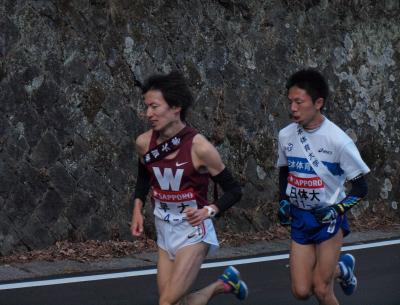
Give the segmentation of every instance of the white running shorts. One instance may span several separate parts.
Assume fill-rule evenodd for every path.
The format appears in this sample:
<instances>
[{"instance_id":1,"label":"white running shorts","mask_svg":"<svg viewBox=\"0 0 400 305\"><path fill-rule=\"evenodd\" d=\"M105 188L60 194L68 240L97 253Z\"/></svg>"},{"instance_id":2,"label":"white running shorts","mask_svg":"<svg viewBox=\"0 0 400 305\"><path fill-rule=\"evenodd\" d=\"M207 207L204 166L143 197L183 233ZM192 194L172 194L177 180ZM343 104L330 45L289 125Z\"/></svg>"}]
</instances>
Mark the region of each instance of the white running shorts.
<instances>
[{"instance_id":1,"label":"white running shorts","mask_svg":"<svg viewBox=\"0 0 400 305\"><path fill-rule=\"evenodd\" d=\"M210 246L208 254L212 254L218 249L219 245L213 223L211 219L204 220L202 225L194 227L190 225L186 220L178 224L172 224L157 217L155 217L155 222L157 233L157 245L168 253L171 260L175 260L175 257L178 250L186 246L202 242L209 244Z\"/></svg>"}]
</instances>

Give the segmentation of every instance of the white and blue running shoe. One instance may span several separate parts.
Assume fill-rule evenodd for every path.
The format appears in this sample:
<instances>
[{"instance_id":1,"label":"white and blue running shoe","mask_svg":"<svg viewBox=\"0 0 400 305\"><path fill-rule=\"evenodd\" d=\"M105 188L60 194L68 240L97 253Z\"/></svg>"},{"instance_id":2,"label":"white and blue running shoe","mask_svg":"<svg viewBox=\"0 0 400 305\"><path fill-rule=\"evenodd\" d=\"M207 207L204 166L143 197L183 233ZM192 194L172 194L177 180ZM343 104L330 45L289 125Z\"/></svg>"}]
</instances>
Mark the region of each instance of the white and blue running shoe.
<instances>
[{"instance_id":1,"label":"white and blue running shoe","mask_svg":"<svg viewBox=\"0 0 400 305\"><path fill-rule=\"evenodd\" d=\"M357 285L357 279L354 273L355 260L354 256L348 253L347 253L340 256L339 262L338 262L341 274L339 278L340 284L344 293L344 294L349 295L353 294L356 289Z\"/></svg>"}]
</instances>

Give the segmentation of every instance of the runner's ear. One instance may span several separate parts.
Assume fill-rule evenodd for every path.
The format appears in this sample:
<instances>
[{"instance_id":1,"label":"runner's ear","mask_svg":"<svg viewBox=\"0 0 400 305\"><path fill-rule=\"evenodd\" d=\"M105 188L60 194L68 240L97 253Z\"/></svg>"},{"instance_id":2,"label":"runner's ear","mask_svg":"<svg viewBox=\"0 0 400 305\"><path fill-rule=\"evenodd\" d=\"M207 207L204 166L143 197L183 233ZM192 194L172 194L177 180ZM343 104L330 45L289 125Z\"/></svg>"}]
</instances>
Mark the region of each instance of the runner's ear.
<instances>
[{"instance_id":1,"label":"runner's ear","mask_svg":"<svg viewBox=\"0 0 400 305\"><path fill-rule=\"evenodd\" d=\"M172 106L171 109L176 113L180 113L182 109L182 107L178 106Z\"/></svg>"},{"instance_id":2,"label":"runner's ear","mask_svg":"<svg viewBox=\"0 0 400 305\"><path fill-rule=\"evenodd\" d=\"M323 98L319 98L314 102L316 103L314 103L317 109L317 110L321 110L322 106L323 108L324 103L324 99Z\"/></svg>"}]
</instances>

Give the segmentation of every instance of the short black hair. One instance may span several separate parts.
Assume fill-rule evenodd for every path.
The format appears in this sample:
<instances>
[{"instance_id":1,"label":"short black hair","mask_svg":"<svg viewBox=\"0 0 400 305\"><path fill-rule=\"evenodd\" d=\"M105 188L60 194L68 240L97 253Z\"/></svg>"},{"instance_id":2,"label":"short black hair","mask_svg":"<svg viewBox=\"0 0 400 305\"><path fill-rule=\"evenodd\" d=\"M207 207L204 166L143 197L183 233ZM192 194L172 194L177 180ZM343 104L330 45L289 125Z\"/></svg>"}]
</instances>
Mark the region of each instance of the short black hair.
<instances>
[{"instance_id":1,"label":"short black hair","mask_svg":"<svg viewBox=\"0 0 400 305\"><path fill-rule=\"evenodd\" d=\"M173 71L166 75L155 74L149 77L144 83L142 87L142 94L144 94L151 90L159 90L170 107L174 106L181 107L180 118L184 121L186 117L187 109L192 105L193 101L193 97L191 92L183 76L179 71Z\"/></svg>"},{"instance_id":2,"label":"short black hair","mask_svg":"<svg viewBox=\"0 0 400 305\"><path fill-rule=\"evenodd\" d=\"M306 91L314 103L318 98L323 98L325 103L327 99L329 94L329 88L327 83L324 77L321 73L316 70L312 69L305 69L297 72L291 75L287 82L286 86L287 90L295 86Z\"/></svg>"}]
</instances>

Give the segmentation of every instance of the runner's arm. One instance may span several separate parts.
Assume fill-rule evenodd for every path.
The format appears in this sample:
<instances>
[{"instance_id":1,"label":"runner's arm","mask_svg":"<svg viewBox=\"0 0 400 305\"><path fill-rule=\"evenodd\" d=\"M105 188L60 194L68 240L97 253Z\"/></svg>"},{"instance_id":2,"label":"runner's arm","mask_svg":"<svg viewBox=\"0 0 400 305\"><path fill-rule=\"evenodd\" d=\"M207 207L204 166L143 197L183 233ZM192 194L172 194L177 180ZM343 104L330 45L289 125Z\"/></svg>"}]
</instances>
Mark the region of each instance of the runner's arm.
<instances>
[{"instance_id":1,"label":"runner's arm","mask_svg":"<svg viewBox=\"0 0 400 305\"><path fill-rule=\"evenodd\" d=\"M223 163L219 153L213 145L203 136L199 135L195 139L194 145L195 153L199 160L199 165L206 167L211 176L211 179L219 185L220 185L224 192L222 196L210 206L216 207L217 214L220 214L229 208L241 199L242 195L242 190L240 184L235 180L230 172Z\"/></svg>"},{"instance_id":2,"label":"runner's arm","mask_svg":"<svg viewBox=\"0 0 400 305\"><path fill-rule=\"evenodd\" d=\"M142 207L144 206L146 198L150 188L150 177L144 164L138 158L138 173L136 187L135 186L134 200L139 199L140 199L142 203Z\"/></svg>"},{"instance_id":3,"label":"runner's arm","mask_svg":"<svg viewBox=\"0 0 400 305\"><path fill-rule=\"evenodd\" d=\"M278 213L277 213L280 224L284 226L289 225L290 225L291 221L290 214L290 202L288 201L288 197L286 194L286 190L288 182L288 178L289 170L288 166L280 166L279 169L279 208Z\"/></svg>"},{"instance_id":4,"label":"runner's arm","mask_svg":"<svg viewBox=\"0 0 400 305\"><path fill-rule=\"evenodd\" d=\"M225 169L215 176L211 176L211 179L216 183L221 186L221 187L224 192L222 196L214 203L218 208L220 213L221 213L228 209L241 199L242 195L242 191L241 187L237 181L233 177L229 170L227 168L223 168Z\"/></svg>"},{"instance_id":5,"label":"runner's arm","mask_svg":"<svg viewBox=\"0 0 400 305\"><path fill-rule=\"evenodd\" d=\"M149 137L149 133L145 133L138 137L136 141L136 150L139 156L138 161L138 171L137 182L135 190L131 226L131 232L133 236L140 236L143 231L143 220L142 209L144 205L150 186L150 178L148 173L144 165L141 161L141 159L148 147Z\"/></svg>"},{"instance_id":6,"label":"runner's arm","mask_svg":"<svg viewBox=\"0 0 400 305\"><path fill-rule=\"evenodd\" d=\"M142 213L142 209L144 205L150 186L150 178L148 173L143 163L138 158L138 174L134 197L134 205L132 213L131 231L133 236L140 236L143 231L143 223L144 221Z\"/></svg>"},{"instance_id":7,"label":"runner's arm","mask_svg":"<svg viewBox=\"0 0 400 305\"><path fill-rule=\"evenodd\" d=\"M356 205L359 201L366 196L368 192L368 188L366 180L364 176L363 175L359 175L359 176L351 180L350 181L352 185L352 187L350 191L346 197L339 203L335 205L334 204L335 208L339 214L343 214L349 210Z\"/></svg>"},{"instance_id":8,"label":"runner's arm","mask_svg":"<svg viewBox=\"0 0 400 305\"><path fill-rule=\"evenodd\" d=\"M288 200L288 196L286 195L286 191L288 182L288 178L289 170L288 166L283 166L279 167L279 201L286 200Z\"/></svg>"},{"instance_id":9,"label":"runner's arm","mask_svg":"<svg viewBox=\"0 0 400 305\"><path fill-rule=\"evenodd\" d=\"M350 191L346 197L339 203L334 205L318 209L313 212L318 221L322 223L329 223L333 220L339 215L343 215L345 213L357 204L361 199L365 197L368 191L368 189L365 177L363 175L359 175L359 176L351 180L352 187Z\"/></svg>"}]
</instances>

